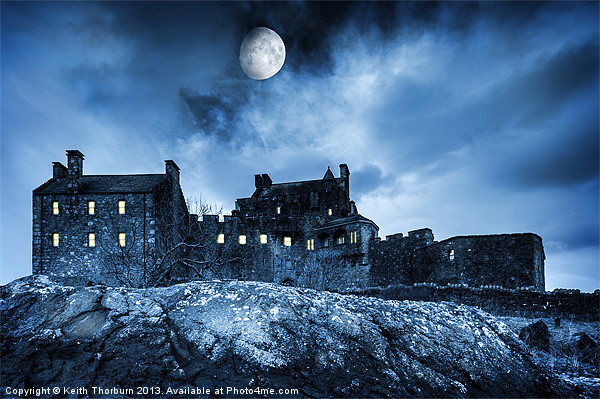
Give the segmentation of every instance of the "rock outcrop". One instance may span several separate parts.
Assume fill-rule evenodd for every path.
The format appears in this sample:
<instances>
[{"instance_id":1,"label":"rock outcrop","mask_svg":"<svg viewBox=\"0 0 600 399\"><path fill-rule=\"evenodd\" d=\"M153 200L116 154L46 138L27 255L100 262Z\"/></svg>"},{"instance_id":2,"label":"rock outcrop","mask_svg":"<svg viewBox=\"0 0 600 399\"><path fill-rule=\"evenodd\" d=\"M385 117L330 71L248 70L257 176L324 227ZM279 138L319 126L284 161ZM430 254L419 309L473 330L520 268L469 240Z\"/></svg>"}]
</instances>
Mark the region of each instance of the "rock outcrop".
<instances>
[{"instance_id":1,"label":"rock outcrop","mask_svg":"<svg viewBox=\"0 0 600 399\"><path fill-rule=\"evenodd\" d=\"M335 294L255 282L195 282L157 289L129 289L100 286L70 287L54 282L42 275L18 280L0 288L2 327L1 390L32 387L84 387L91 396L93 387L131 389L138 387L156 387L164 394L174 389L211 389L210 395L240 397L232 391L219 393L218 388L254 389L298 389L297 393L287 397L379 397L553 397L573 396L565 385L541 366L534 364L524 346L507 327L485 312L470 307L448 303L393 301Z\"/></svg>"}]
</instances>

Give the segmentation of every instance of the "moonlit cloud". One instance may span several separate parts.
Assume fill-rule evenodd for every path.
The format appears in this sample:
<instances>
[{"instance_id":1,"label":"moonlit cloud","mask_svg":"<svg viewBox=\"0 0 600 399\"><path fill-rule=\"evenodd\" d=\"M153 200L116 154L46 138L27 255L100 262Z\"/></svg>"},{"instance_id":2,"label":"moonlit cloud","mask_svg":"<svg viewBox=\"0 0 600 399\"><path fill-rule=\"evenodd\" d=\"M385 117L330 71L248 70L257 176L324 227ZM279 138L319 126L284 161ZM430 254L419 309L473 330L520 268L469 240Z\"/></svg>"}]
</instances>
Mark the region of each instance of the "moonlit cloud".
<instances>
[{"instance_id":1,"label":"moonlit cloud","mask_svg":"<svg viewBox=\"0 0 600 399\"><path fill-rule=\"evenodd\" d=\"M51 176L51 161L64 161L64 149L78 148L86 155L85 173L162 173L164 159L174 159L182 169L183 192L232 209L235 198L249 196L253 190L253 173L269 173L275 182L321 178L329 165L337 175L340 162L350 165L352 195L360 212L379 224L381 236L423 227L432 227L437 239L463 234L534 232L544 237L547 259L547 288L572 287L590 291L600 286L598 271L599 24L597 3L521 3L517 2L449 3L401 2L187 3L2 3L2 282L30 273L31 191ZM247 78L238 64L239 47L245 34L258 25L274 29L286 43L287 60L279 74L260 83Z\"/></svg>"}]
</instances>

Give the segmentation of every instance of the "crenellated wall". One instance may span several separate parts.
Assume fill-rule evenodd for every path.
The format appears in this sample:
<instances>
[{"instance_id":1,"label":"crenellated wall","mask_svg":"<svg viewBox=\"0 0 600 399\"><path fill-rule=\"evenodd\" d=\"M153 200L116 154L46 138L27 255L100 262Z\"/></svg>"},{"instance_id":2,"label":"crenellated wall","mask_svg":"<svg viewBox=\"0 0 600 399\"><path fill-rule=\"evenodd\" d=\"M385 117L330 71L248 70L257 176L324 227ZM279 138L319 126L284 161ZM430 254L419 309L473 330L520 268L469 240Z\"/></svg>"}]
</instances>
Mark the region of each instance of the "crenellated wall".
<instances>
[{"instance_id":1,"label":"crenellated wall","mask_svg":"<svg viewBox=\"0 0 600 399\"><path fill-rule=\"evenodd\" d=\"M411 284L413 280L410 263L411 255L415 249L434 243L434 238L432 230L428 228L410 231L406 237L401 233L386 236L386 240L381 240L378 238L372 240L369 250L369 260L371 264L370 275L370 284L373 286L386 286L394 284Z\"/></svg>"}]
</instances>

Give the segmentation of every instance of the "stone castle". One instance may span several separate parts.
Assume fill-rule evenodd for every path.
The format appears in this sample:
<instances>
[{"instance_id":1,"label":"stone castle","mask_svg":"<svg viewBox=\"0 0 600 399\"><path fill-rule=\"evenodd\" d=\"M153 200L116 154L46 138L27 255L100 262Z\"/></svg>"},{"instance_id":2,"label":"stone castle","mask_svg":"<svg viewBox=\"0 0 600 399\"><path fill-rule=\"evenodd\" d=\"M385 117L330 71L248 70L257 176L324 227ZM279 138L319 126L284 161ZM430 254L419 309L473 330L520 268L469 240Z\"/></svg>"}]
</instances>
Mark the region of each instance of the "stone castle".
<instances>
[{"instance_id":1,"label":"stone castle","mask_svg":"<svg viewBox=\"0 0 600 399\"><path fill-rule=\"evenodd\" d=\"M339 178L328 168L322 179L274 184L268 174L255 175L255 189L250 197L237 199L232 215L196 215L188 212L179 182L179 169L174 161L166 161L165 174L131 175L83 175L83 154L76 150L68 150L68 168L57 162L53 163L53 177L33 191L33 243L32 266L34 274L50 274L65 277L84 277L109 284L122 283L125 276L153 276L152 284L159 285L199 278L223 278L255 280L325 289L357 288L425 283L504 287L510 289L527 287L544 291L544 254L541 237L532 233L460 236L435 242L432 230L427 228L387 236L385 240L378 238L378 224L358 213L356 204L350 200L350 171L346 164L339 165Z\"/></svg>"}]
</instances>

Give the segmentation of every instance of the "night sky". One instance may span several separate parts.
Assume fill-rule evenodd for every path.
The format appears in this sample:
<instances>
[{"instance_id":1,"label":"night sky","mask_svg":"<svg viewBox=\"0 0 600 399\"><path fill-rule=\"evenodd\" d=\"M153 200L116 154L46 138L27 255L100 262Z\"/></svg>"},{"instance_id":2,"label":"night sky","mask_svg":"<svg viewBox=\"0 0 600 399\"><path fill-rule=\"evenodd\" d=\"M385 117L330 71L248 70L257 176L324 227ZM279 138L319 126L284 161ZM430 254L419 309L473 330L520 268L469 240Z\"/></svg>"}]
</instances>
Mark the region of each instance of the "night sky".
<instances>
[{"instance_id":1,"label":"night sky","mask_svg":"<svg viewBox=\"0 0 600 399\"><path fill-rule=\"evenodd\" d=\"M66 162L65 149L78 149L85 154L84 174L164 173L164 159L174 159L180 167L184 194L221 206L229 214L236 198L250 196L254 189L254 173L269 173L274 183L321 178L329 165L338 176L340 162L349 164L351 196L361 213L377 222L382 236L429 226L438 241L456 235L533 232L543 237L546 254L546 288L576 288L591 292L599 286L599 2L369 3L204 3L122 3L15 3L1 2L1 178L2 284L31 273L31 191L52 176L52 161ZM279 73L263 82L247 78L237 60L244 35L257 26L270 27L281 36L286 46L286 62Z\"/></svg>"}]
</instances>

